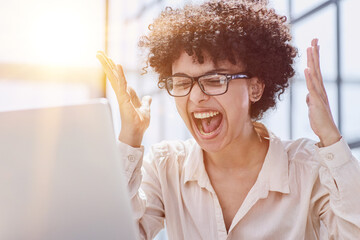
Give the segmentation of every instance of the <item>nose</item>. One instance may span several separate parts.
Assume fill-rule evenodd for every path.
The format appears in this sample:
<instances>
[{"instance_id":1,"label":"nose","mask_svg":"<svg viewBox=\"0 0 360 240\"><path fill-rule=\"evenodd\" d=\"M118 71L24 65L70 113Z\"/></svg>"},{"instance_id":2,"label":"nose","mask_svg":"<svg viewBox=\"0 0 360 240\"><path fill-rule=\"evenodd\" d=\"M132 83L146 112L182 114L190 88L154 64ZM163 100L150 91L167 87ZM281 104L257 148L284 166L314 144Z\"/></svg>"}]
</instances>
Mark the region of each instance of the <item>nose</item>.
<instances>
[{"instance_id":1,"label":"nose","mask_svg":"<svg viewBox=\"0 0 360 240\"><path fill-rule=\"evenodd\" d=\"M206 95L201 89L198 83L195 83L190 93L188 94L190 95L189 97L192 102L197 103L204 101L205 101L211 96Z\"/></svg>"}]
</instances>

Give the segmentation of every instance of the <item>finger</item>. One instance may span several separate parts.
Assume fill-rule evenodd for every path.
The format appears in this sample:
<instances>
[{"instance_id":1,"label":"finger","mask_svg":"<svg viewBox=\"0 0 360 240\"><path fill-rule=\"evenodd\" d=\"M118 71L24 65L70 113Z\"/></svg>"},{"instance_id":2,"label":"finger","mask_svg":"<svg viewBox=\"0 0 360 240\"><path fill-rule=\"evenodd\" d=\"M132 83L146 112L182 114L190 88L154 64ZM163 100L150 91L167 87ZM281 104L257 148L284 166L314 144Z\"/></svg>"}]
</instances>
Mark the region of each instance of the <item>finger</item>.
<instances>
[{"instance_id":1,"label":"finger","mask_svg":"<svg viewBox=\"0 0 360 240\"><path fill-rule=\"evenodd\" d=\"M318 87L318 86L314 84L315 82L316 77L317 79L317 75L314 69L315 69L314 65L314 61L313 57L312 48L310 47L308 48L307 49L307 62L308 72L311 77L312 78L310 78L313 84L313 85L315 88Z\"/></svg>"},{"instance_id":2,"label":"finger","mask_svg":"<svg viewBox=\"0 0 360 240\"><path fill-rule=\"evenodd\" d=\"M103 52L99 51L97 54L97 57L100 61L102 65L112 87L118 99L119 103L125 102L129 100L130 95L127 92L127 84L121 65L116 66L112 60L106 56Z\"/></svg>"},{"instance_id":3,"label":"finger","mask_svg":"<svg viewBox=\"0 0 360 240\"><path fill-rule=\"evenodd\" d=\"M113 69L116 69L118 67L116 65L111 58L107 58L109 62L109 63Z\"/></svg>"},{"instance_id":4,"label":"finger","mask_svg":"<svg viewBox=\"0 0 360 240\"><path fill-rule=\"evenodd\" d=\"M317 72L319 78L320 77L321 77L320 69L320 65L319 50L318 39L314 38L316 39L313 39L312 44L312 49L314 64L314 66Z\"/></svg>"},{"instance_id":5,"label":"finger","mask_svg":"<svg viewBox=\"0 0 360 240\"><path fill-rule=\"evenodd\" d=\"M304 71L306 81L306 85L310 95L314 100L318 100L326 102L328 101L327 98L326 91L324 96L322 93L319 93L318 89L315 87L313 79L308 68L307 67Z\"/></svg>"},{"instance_id":6,"label":"finger","mask_svg":"<svg viewBox=\"0 0 360 240\"><path fill-rule=\"evenodd\" d=\"M327 102L327 97L326 92L319 92L319 89L315 86L314 82L313 77L310 72L309 68L306 68L304 71L306 82L307 88L311 96L314 96L312 97L317 99L321 98L324 102Z\"/></svg>"},{"instance_id":7,"label":"finger","mask_svg":"<svg viewBox=\"0 0 360 240\"><path fill-rule=\"evenodd\" d=\"M314 86L312 79L311 81L311 76L307 68L306 70L305 68L304 73L305 71L306 85L309 91L308 95L306 97L306 103L310 108L310 105L319 105L323 106L325 105L329 106L329 101L325 91L325 95L320 94Z\"/></svg>"},{"instance_id":8,"label":"finger","mask_svg":"<svg viewBox=\"0 0 360 240\"><path fill-rule=\"evenodd\" d=\"M112 59L111 59L104 53L100 51L99 51L97 55L98 59L102 62L103 67L107 68L109 73L110 71L113 73L109 75L112 76L118 79L117 68L115 64ZM115 79L114 80L115 82Z\"/></svg>"},{"instance_id":9,"label":"finger","mask_svg":"<svg viewBox=\"0 0 360 240\"><path fill-rule=\"evenodd\" d=\"M307 88L310 93L315 93L316 95L316 90L313 84L313 82L312 77L310 73L310 69L308 68L307 67L304 71L305 78L306 80L306 84Z\"/></svg>"},{"instance_id":10,"label":"finger","mask_svg":"<svg viewBox=\"0 0 360 240\"><path fill-rule=\"evenodd\" d=\"M116 79L117 76L115 74L113 69L108 61L106 57L102 52L98 52L96 56L100 62L103 68L106 75L109 79L110 80L111 78Z\"/></svg>"},{"instance_id":11,"label":"finger","mask_svg":"<svg viewBox=\"0 0 360 240\"><path fill-rule=\"evenodd\" d=\"M122 91L126 91L127 89L127 83L123 69L121 65L119 64L115 66L117 71L119 83L121 90Z\"/></svg>"},{"instance_id":12,"label":"finger","mask_svg":"<svg viewBox=\"0 0 360 240\"><path fill-rule=\"evenodd\" d=\"M103 65L108 66L110 68L111 68L111 64L109 62L107 57L105 53L101 51L98 51L96 56L100 61Z\"/></svg>"},{"instance_id":13,"label":"finger","mask_svg":"<svg viewBox=\"0 0 360 240\"><path fill-rule=\"evenodd\" d=\"M312 39L311 44L311 46L316 46L318 44L318 40L319 39L316 38Z\"/></svg>"},{"instance_id":14,"label":"finger","mask_svg":"<svg viewBox=\"0 0 360 240\"><path fill-rule=\"evenodd\" d=\"M151 101L152 103L152 98L149 96L146 96L142 97L141 105L145 108L148 109L150 109Z\"/></svg>"},{"instance_id":15,"label":"finger","mask_svg":"<svg viewBox=\"0 0 360 240\"><path fill-rule=\"evenodd\" d=\"M311 81L313 86L319 94L323 95L325 96L326 94L324 86L322 82L321 73L319 78L319 76L315 69L316 69L314 59L313 51L312 47L308 47L310 48L307 48L307 55L308 71L310 78L309 78Z\"/></svg>"},{"instance_id":16,"label":"finger","mask_svg":"<svg viewBox=\"0 0 360 240\"><path fill-rule=\"evenodd\" d=\"M115 73L113 69L109 65L102 56L99 56L98 58L100 61L103 67L105 73L112 87L115 92L116 93L120 91L119 86L120 88L118 81L118 77Z\"/></svg>"},{"instance_id":17,"label":"finger","mask_svg":"<svg viewBox=\"0 0 360 240\"><path fill-rule=\"evenodd\" d=\"M312 51L312 47L308 47L306 51L307 53L307 67L310 69L310 73L315 76L316 76L315 73L314 68L315 70L314 65L314 60Z\"/></svg>"},{"instance_id":18,"label":"finger","mask_svg":"<svg viewBox=\"0 0 360 240\"><path fill-rule=\"evenodd\" d=\"M130 87L129 86L127 90L130 95L131 101L133 104L135 108L140 108L142 104L141 103L139 98L136 93L134 89Z\"/></svg>"},{"instance_id":19,"label":"finger","mask_svg":"<svg viewBox=\"0 0 360 240\"><path fill-rule=\"evenodd\" d=\"M107 65L112 68L116 67L113 65L115 64L113 64L111 59L103 52L102 51L98 51L97 53L97 57L101 57L106 64Z\"/></svg>"}]
</instances>

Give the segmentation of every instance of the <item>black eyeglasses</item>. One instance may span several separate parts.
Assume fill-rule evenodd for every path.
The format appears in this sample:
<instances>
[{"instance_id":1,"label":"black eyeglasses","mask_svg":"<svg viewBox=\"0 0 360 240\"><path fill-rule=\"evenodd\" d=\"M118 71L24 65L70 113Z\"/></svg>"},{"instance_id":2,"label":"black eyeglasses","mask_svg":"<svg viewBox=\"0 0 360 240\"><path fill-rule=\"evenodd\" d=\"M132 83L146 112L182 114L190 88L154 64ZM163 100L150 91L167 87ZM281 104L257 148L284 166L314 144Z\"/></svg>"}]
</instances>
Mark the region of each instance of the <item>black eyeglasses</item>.
<instances>
[{"instance_id":1,"label":"black eyeglasses","mask_svg":"<svg viewBox=\"0 0 360 240\"><path fill-rule=\"evenodd\" d=\"M251 78L250 74L246 73L228 74L216 73L208 74L196 77L191 77L184 74L177 74L164 79L165 86L168 92L171 96L178 97L182 97L188 95L191 91L196 81L204 94L211 96L221 95L227 92L229 83L229 81L237 79L249 79Z\"/></svg>"}]
</instances>

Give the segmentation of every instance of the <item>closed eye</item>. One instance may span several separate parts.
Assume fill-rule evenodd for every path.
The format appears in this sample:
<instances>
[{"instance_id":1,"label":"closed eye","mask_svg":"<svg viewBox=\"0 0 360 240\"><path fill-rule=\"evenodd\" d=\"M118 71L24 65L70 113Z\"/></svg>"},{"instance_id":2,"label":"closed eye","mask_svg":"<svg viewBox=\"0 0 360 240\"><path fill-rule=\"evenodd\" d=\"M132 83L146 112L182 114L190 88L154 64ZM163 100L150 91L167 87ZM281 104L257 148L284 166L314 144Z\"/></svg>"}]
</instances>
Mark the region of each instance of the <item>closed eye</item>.
<instances>
[{"instance_id":1,"label":"closed eye","mask_svg":"<svg viewBox=\"0 0 360 240\"><path fill-rule=\"evenodd\" d=\"M226 82L220 79L210 79L212 80L208 80L204 83L207 85L212 86L216 86L221 85L225 83Z\"/></svg>"},{"instance_id":2,"label":"closed eye","mask_svg":"<svg viewBox=\"0 0 360 240\"><path fill-rule=\"evenodd\" d=\"M179 88L185 89L191 87L191 82L185 81L187 82L183 81L185 82L178 82L174 84L174 88L181 89Z\"/></svg>"}]
</instances>

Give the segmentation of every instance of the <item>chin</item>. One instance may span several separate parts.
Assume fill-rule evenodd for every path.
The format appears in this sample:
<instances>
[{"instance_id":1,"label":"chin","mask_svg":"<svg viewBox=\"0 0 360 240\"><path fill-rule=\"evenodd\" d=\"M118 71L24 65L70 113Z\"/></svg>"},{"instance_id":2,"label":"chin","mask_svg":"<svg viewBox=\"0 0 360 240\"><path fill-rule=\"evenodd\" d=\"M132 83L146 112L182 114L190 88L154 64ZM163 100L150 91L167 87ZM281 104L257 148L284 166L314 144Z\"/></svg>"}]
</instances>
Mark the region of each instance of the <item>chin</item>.
<instances>
[{"instance_id":1,"label":"chin","mask_svg":"<svg viewBox=\"0 0 360 240\"><path fill-rule=\"evenodd\" d=\"M209 143L201 142L197 141L197 142L204 151L210 153L214 153L221 152L221 151L223 148L224 147L218 144L220 143Z\"/></svg>"},{"instance_id":2,"label":"chin","mask_svg":"<svg viewBox=\"0 0 360 240\"><path fill-rule=\"evenodd\" d=\"M191 131L191 132L194 138L199 145L204 151L213 153L220 152L225 148L226 144L225 139L226 135L224 129L222 130L224 131L220 131L217 135L210 138L206 138L209 136L203 136L198 132L195 131L197 130Z\"/></svg>"}]
</instances>

